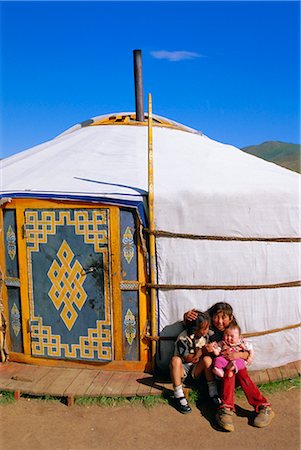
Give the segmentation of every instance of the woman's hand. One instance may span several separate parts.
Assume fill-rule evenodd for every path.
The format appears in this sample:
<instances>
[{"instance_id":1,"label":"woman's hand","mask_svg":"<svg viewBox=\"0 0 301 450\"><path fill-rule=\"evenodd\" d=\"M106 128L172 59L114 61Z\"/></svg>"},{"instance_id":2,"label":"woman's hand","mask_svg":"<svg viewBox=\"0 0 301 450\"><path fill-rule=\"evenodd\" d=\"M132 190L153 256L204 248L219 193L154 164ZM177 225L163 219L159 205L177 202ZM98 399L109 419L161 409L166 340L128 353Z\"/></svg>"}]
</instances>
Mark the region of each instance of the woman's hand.
<instances>
[{"instance_id":1,"label":"woman's hand","mask_svg":"<svg viewBox=\"0 0 301 450\"><path fill-rule=\"evenodd\" d=\"M212 342L205 345L206 352L207 351L209 353L214 353L216 354L218 349L218 345L217 342Z\"/></svg>"},{"instance_id":2,"label":"woman's hand","mask_svg":"<svg viewBox=\"0 0 301 450\"><path fill-rule=\"evenodd\" d=\"M232 361L236 359L242 359L247 360L249 355L249 353L247 352L232 352L229 350L226 351L228 352L223 353L223 355L228 361Z\"/></svg>"},{"instance_id":3,"label":"woman's hand","mask_svg":"<svg viewBox=\"0 0 301 450\"><path fill-rule=\"evenodd\" d=\"M191 309L193 310L190 310L184 314L184 322L189 322L193 321L197 319L198 315L197 311L195 309Z\"/></svg>"}]
</instances>

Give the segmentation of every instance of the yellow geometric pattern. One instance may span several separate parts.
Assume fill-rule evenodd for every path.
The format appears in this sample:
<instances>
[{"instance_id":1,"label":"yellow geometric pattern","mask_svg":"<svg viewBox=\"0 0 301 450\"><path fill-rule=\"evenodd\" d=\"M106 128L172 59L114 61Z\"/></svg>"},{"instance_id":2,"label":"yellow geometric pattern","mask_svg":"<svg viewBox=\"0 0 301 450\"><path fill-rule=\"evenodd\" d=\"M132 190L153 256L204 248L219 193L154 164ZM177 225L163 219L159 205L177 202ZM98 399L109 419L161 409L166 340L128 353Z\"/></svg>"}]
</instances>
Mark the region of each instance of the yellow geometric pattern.
<instances>
[{"instance_id":1,"label":"yellow geometric pattern","mask_svg":"<svg viewBox=\"0 0 301 450\"><path fill-rule=\"evenodd\" d=\"M57 310L61 307L62 303L64 305L60 315L69 331L71 330L78 316L74 306L81 310L87 298L87 294L83 288L83 284L86 278L83 268L79 261L76 259L72 267L71 264L74 257L74 254L65 240L62 243L60 248L57 253L58 258L61 264L54 260L47 274L52 284L48 294Z\"/></svg>"},{"instance_id":2,"label":"yellow geometric pattern","mask_svg":"<svg viewBox=\"0 0 301 450\"><path fill-rule=\"evenodd\" d=\"M31 243L31 251L39 252L39 245L47 243L48 235L56 235L56 230L58 226L63 226L64 224L74 226L77 234L84 236L85 243L93 244L95 252L100 251L100 246L107 243L107 230L99 230L99 225L103 225L107 223L106 216L106 210L76 210L72 211L74 216L73 218L70 210L61 210L59 213L59 217L57 220L58 211L44 210L26 211L26 225L25 229L27 241ZM92 214L92 218L89 218L89 213Z\"/></svg>"},{"instance_id":3,"label":"yellow geometric pattern","mask_svg":"<svg viewBox=\"0 0 301 450\"><path fill-rule=\"evenodd\" d=\"M79 344L66 344L61 342L61 336L52 334L51 326L44 326L41 316L34 321L31 321L32 345L32 354L35 356L48 356L60 358L63 354L65 358L74 358L91 359L95 360L95 352L96 350L98 359L103 360L111 361L112 357L112 350L111 346L105 344L110 342L110 337L111 331L104 328L106 321L97 321L97 328L88 328L87 336L81 336L79 339Z\"/></svg>"},{"instance_id":4,"label":"yellow geometric pattern","mask_svg":"<svg viewBox=\"0 0 301 450\"><path fill-rule=\"evenodd\" d=\"M110 256L108 250L108 239L107 230L99 229L99 225L105 225L108 229L109 209L63 210L48 210L25 210L25 235L27 243L28 277L28 285L30 308L30 321L32 356L47 356L61 358L86 359L108 361L112 360L111 307L110 302ZM40 244L46 244L49 235L56 235L57 227L65 225L74 226L76 234L82 235L85 243L93 244L95 253L103 254L103 265L109 269L103 272L104 280L104 320L96 320L96 328L87 328L87 335L79 337L79 342L72 344L62 343L60 335L53 334L51 326L43 325L43 318L35 315L34 308L34 303L32 269L32 254L39 251ZM57 252L62 265L67 264L73 254L67 243ZM74 304L67 302L66 296L64 300L66 309L64 316L66 326L72 327L72 320L68 308L71 312ZM75 273L79 273L79 265L71 267L69 262L68 270L76 277ZM57 278L54 265L53 270L49 269L48 276L52 278L53 283ZM51 294L51 299L54 303L55 289ZM81 287L85 279L82 274L82 280ZM82 294L80 305L84 298Z\"/></svg>"}]
</instances>

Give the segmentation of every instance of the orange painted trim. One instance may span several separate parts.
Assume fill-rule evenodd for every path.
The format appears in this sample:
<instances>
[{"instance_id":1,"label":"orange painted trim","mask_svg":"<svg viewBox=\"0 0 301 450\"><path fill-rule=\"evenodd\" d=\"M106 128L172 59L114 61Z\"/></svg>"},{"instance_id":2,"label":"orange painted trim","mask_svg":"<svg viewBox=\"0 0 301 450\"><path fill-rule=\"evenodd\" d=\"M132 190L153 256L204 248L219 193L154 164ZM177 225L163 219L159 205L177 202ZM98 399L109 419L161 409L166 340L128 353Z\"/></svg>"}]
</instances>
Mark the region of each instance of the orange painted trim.
<instances>
[{"instance_id":1,"label":"orange painted trim","mask_svg":"<svg viewBox=\"0 0 301 450\"><path fill-rule=\"evenodd\" d=\"M21 310L22 329L23 343L23 350L25 355L31 355L31 349L30 330L29 323L30 313L29 308L28 285L27 259L26 242L23 230L24 230L24 210L17 207L16 212L17 240L18 244L18 260L19 270L20 288Z\"/></svg>"},{"instance_id":2,"label":"orange painted trim","mask_svg":"<svg viewBox=\"0 0 301 450\"><path fill-rule=\"evenodd\" d=\"M119 208L115 205L104 204L100 202L65 200L52 200L50 199L46 200L31 198L15 198L9 203L7 203L2 206L3 209L28 209L35 208L39 209L44 208L79 209L92 209L105 208L109 209L114 208Z\"/></svg>"},{"instance_id":3,"label":"orange painted trim","mask_svg":"<svg viewBox=\"0 0 301 450\"><path fill-rule=\"evenodd\" d=\"M146 325L149 320L149 304L150 300L146 293L146 288L142 286L144 286L146 282L147 278L147 274L146 259L143 250L141 240L141 236L139 232L140 223L137 218L136 224L138 237L137 255L138 253L138 269L139 291L139 295L138 299L139 305L139 327L140 349L140 360L149 363L150 361L150 349L148 344L144 341L141 338Z\"/></svg>"},{"instance_id":4,"label":"orange painted trim","mask_svg":"<svg viewBox=\"0 0 301 450\"><path fill-rule=\"evenodd\" d=\"M7 322L6 337L5 335L6 341L6 346L9 351L11 343L10 342L10 325L9 321L8 298L8 294L6 285L4 283L4 279L6 275L6 271L5 248L5 242L4 229L3 212L0 208L0 247L3 251L0 251L0 268L2 273L0 274L2 278L1 282L0 290L0 294L2 294L3 311L5 318Z\"/></svg>"},{"instance_id":5,"label":"orange painted trim","mask_svg":"<svg viewBox=\"0 0 301 450\"><path fill-rule=\"evenodd\" d=\"M97 362L93 363L73 361L54 359L40 358L36 358L31 356L12 352L10 355L10 360L16 362L45 366L52 367L80 368L88 368L107 371L146 371L149 365L144 362L140 361L113 361L109 363L103 363Z\"/></svg>"},{"instance_id":6,"label":"orange painted trim","mask_svg":"<svg viewBox=\"0 0 301 450\"><path fill-rule=\"evenodd\" d=\"M114 360L119 361L123 359L122 325L122 305L120 285L121 277L120 248L120 224L119 207L112 210L110 216L110 237L109 241L110 243L111 265L111 281L112 285L111 288L112 314L113 339L114 345Z\"/></svg>"}]
</instances>

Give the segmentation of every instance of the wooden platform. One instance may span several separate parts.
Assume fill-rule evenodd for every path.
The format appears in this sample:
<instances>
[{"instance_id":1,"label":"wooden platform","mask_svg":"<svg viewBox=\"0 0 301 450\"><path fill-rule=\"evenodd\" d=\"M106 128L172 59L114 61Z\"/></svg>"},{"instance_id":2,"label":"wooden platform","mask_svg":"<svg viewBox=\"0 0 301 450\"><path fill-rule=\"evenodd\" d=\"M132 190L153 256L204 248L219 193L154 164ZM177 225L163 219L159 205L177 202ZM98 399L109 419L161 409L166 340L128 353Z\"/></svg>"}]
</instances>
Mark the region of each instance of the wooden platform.
<instances>
[{"instance_id":1,"label":"wooden platform","mask_svg":"<svg viewBox=\"0 0 301 450\"><path fill-rule=\"evenodd\" d=\"M26 394L38 396L47 396L66 397L69 405L73 404L74 397L98 397L102 396L107 397L126 397L156 395L161 395L164 393L172 392L172 386L170 382L163 382L151 375L141 372L117 372L94 369L78 368L61 368L31 365L11 362L0 364L0 391L9 391L14 392L15 400L19 398L21 394ZM301 375L301 361L282 366L277 368L250 372L251 377L256 384L296 377Z\"/></svg>"}]
</instances>

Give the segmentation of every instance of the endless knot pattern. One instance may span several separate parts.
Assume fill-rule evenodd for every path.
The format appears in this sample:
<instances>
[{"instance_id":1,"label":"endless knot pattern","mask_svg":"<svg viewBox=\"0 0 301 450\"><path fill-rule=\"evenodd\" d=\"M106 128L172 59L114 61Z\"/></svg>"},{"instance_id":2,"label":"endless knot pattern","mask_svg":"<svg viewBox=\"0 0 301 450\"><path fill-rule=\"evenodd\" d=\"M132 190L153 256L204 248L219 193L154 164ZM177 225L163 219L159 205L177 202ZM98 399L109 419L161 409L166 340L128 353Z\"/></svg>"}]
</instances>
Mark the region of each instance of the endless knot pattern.
<instances>
[{"instance_id":1,"label":"endless knot pattern","mask_svg":"<svg viewBox=\"0 0 301 450\"><path fill-rule=\"evenodd\" d=\"M48 294L57 310L61 307L62 303L64 305L60 315L69 331L71 330L78 316L78 315L74 307L75 304L80 311L86 301L87 295L83 288L83 284L87 276L83 273L83 268L78 260L75 260L73 266L71 266L74 254L65 240L62 243L57 255L61 264L60 266L56 260L54 260L47 274L52 284Z\"/></svg>"}]
</instances>

